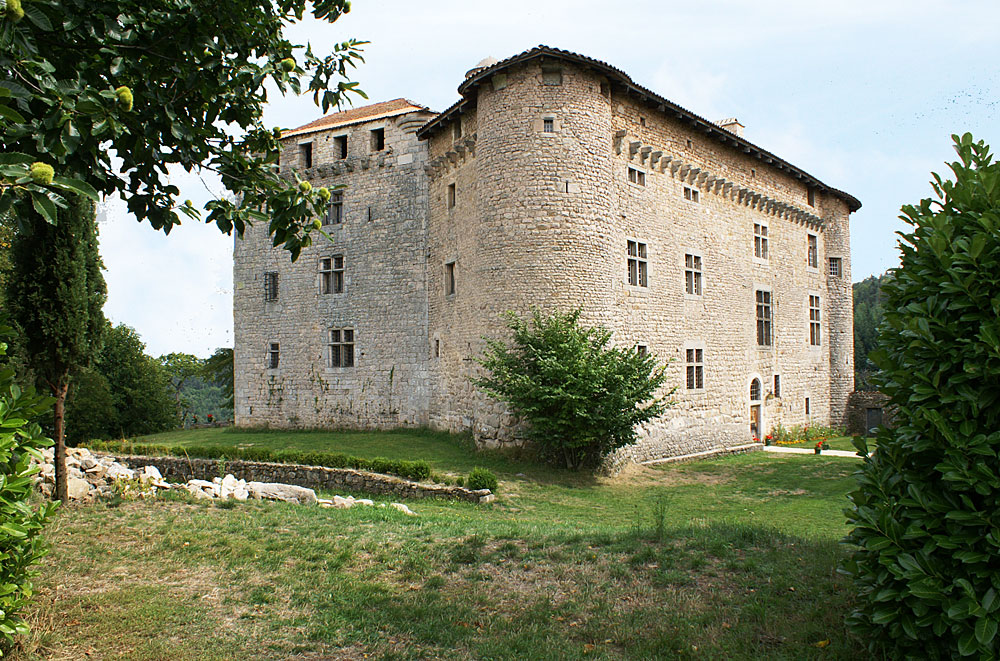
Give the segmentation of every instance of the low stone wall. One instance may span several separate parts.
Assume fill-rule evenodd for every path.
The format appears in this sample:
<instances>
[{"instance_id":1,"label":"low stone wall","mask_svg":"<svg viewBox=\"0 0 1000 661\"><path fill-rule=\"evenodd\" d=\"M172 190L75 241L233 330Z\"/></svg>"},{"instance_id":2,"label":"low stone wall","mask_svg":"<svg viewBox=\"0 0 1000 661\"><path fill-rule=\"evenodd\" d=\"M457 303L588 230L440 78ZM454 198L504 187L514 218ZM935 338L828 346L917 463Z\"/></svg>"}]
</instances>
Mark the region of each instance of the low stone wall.
<instances>
[{"instance_id":1,"label":"low stone wall","mask_svg":"<svg viewBox=\"0 0 1000 661\"><path fill-rule=\"evenodd\" d=\"M877 391L853 391L849 398L847 412L847 432L852 435L867 435L869 428L869 408L880 411L881 424L889 428L894 427L894 409L889 404L889 396Z\"/></svg>"},{"instance_id":2,"label":"low stone wall","mask_svg":"<svg viewBox=\"0 0 1000 661\"><path fill-rule=\"evenodd\" d=\"M173 457L152 457L137 455L116 456L119 462L137 470L148 465L156 466L165 479L174 482L184 482L190 479L211 480L224 472L246 481L275 482L329 491L390 495L401 498L441 498L478 503L490 502L495 498L489 489L472 490L461 487L421 484L396 477L349 469L343 469L279 463Z\"/></svg>"}]
</instances>

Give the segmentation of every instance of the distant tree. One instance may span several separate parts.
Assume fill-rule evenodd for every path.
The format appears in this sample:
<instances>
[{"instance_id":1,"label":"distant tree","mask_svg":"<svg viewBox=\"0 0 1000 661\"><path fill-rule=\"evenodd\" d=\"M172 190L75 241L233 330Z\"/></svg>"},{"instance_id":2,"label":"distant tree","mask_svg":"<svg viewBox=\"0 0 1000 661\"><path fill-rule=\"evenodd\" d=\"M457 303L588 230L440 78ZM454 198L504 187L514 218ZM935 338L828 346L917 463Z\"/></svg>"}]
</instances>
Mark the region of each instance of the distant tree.
<instances>
[{"instance_id":1,"label":"distant tree","mask_svg":"<svg viewBox=\"0 0 1000 661\"><path fill-rule=\"evenodd\" d=\"M876 451L865 460L847 517L853 528L847 539L855 550L845 569L852 576L859 597L857 610L847 619L851 628L872 646L873 658L1000 659L1000 352L1000 163L993 162L988 146L967 134L953 137L960 161L950 164L954 179L944 180L934 173L932 185L937 198L902 207L904 221L913 228L900 241L901 263L885 287L885 319L873 359L880 370L876 382L896 408L895 429L880 428Z\"/></svg>"},{"instance_id":2,"label":"distant tree","mask_svg":"<svg viewBox=\"0 0 1000 661\"><path fill-rule=\"evenodd\" d=\"M102 310L106 297L106 290L98 248L94 202L83 196L75 196L66 211L59 214L58 223L35 222L15 235L13 250L14 267L8 287L9 303L20 332L20 345L36 377L55 397L53 412L54 422L56 497L65 501L68 495L64 431L66 398L72 375L93 362L100 350L105 321Z\"/></svg>"},{"instance_id":3,"label":"distant tree","mask_svg":"<svg viewBox=\"0 0 1000 661\"><path fill-rule=\"evenodd\" d=\"M175 403L168 377L157 360L145 354L145 346L134 329L122 324L107 329L104 346L100 360L100 370L107 380L116 413L118 427L114 433L123 437L129 437L154 433L175 427L178 422Z\"/></svg>"},{"instance_id":4,"label":"distant tree","mask_svg":"<svg viewBox=\"0 0 1000 661\"><path fill-rule=\"evenodd\" d=\"M860 390L874 389L871 379L876 369L869 356L878 347L878 327L883 318L883 300L882 287L889 279L889 273L878 276L872 276L853 285L854 310L854 324L855 378L856 388Z\"/></svg>"},{"instance_id":5,"label":"distant tree","mask_svg":"<svg viewBox=\"0 0 1000 661\"><path fill-rule=\"evenodd\" d=\"M232 411L234 404L234 348L219 348L204 362L204 377L211 382L221 386L225 399L223 407Z\"/></svg>"},{"instance_id":6,"label":"distant tree","mask_svg":"<svg viewBox=\"0 0 1000 661\"><path fill-rule=\"evenodd\" d=\"M636 347L622 348L610 347L611 332L599 327L585 328L579 324L580 310L546 315L535 309L528 321L508 312L508 325L513 335L510 344L497 340L488 340L487 352L477 360L490 374L473 381L490 396L508 404L513 412L528 423L527 434L548 461L573 469L596 466L606 454L635 441L635 427L662 414L669 404L667 397L655 395L666 380L665 366L659 364L654 356L640 353Z\"/></svg>"},{"instance_id":7,"label":"distant tree","mask_svg":"<svg viewBox=\"0 0 1000 661\"><path fill-rule=\"evenodd\" d=\"M168 377L173 393L178 417L182 427L191 411L191 403L185 395L185 387L190 381L203 373L204 369L204 361L191 354L179 353L172 353L160 356L159 361Z\"/></svg>"},{"instance_id":8,"label":"distant tree","mask_svg":"<svg viewBox=\"0 0 1000 661\"><path fill-rule=\"evenodd\" d=\"M93 368L80 370L73 380L66 402L66 439L68 444L73 445L93 439L106 439L115 436L118 428L118 416L108 382L100 370L101 365L97 365Z\"/></svg>"}]
</instances>

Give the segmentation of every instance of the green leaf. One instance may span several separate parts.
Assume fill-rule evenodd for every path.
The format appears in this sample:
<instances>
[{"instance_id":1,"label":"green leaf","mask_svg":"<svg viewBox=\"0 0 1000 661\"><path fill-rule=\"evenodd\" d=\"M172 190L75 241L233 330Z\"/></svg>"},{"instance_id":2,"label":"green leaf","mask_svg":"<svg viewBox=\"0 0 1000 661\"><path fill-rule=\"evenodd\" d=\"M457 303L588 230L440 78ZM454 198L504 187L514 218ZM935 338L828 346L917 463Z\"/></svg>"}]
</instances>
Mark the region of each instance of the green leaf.
<instances>
[{"instance_id":1,"label":"green leaf","mask_svg":"<svg viewBox=\"0 0 1000 661\"><path fill-rule=\"evenodd\" d=\"M972 632L968 632L959 638L958 645L958 651L963 656L970 656L976 652L977 646L976 635Z\"/></svg>"},{"instance_id":2,"label":"green leaf","mask_svg":"<svg viewBox=\"0 0 1000 661\"><path fill-rule=\"evenodd\" d=\"M26 123L26 119L17 111L5 105L0 105L0 117L4 117L10 121L21 124Z\"/></svg>"},{"instance_id":3,"label":"green leaf","mask_svg":"<svg viewBox=\"0 0 1000 661\"><path fill-rule=\"evenodd\" d=\"M43 31L47 32L51 32L53 28L48 18L40 8L33 4L29 3L23 3L22 5L25 15L32 23Z\"/></svg>"},{"instance_id":4,"label":"green leaf","mask_svg":"<svg viewBox=\"0 0 1000 661\"><path fill-rule=\"evenodd\" d=\"M54 203L45 195L32 191L31 194L32 203L35 209L45 220L48 224L55 225L57 222L56 208Z\"/></svg>"},{"instance_id":5,"label":"green leaf","mask_svg":"<svg viewBox=\"0 0 1000 661\"><path fill-rule=\"evenodd\" d=\"M0 153L0 165L19 164L30 164L35 161L35 158L27 154L16 152L7 152L5 153Z\"/></svg>"},{"instance_id":6,"label":"green leaf","mask_svg":"<svg viewBox=\"0 0 1000 661\"><path fill-rule=\"evenodd\" d=\"M975 635L980 645L985 646L990 645L997 633L998 625L997 620L988 616L984 616L978 620L975 629Z\"/></svg>"},{"instance_id":7,"label":"green leaf","mask_svg":"<svg viewBox=\"0 0 1000 661\"><path fill-rule=\"evenodd\" d=\"M63 189L71 191L78 194L84 195L96 202L100 202L100 197L97 191L89 184L81 180L77 179L61 177L54 177L53 181L53 185Z\"/></svg>"}]
</instances>

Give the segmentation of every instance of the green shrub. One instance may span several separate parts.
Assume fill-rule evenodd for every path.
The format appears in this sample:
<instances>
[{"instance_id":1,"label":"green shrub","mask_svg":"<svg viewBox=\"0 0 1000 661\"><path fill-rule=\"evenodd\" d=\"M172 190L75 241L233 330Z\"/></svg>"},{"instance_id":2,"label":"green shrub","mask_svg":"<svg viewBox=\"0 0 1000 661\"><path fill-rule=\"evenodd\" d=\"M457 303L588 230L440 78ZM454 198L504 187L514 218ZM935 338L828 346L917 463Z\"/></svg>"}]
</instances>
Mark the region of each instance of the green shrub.
<instances>
[{"instance_id":1,"label":"green shrub","mask_svg":"<svg viewBox=\"0 0 1000 661\"><path fill-rule=\"evenodd\" d=\"M497 490L498 482L496 476L488 469L481 467L475 467L470 473L466 482L466 487L472 490L489 489L494 492Z\"/></svg>"},{"instance_id":2,"label":"green shrub","mask_svg":"<svg viewBox=\"0 0 1000 661\"><path fill-rule=\"evenodd\" d=\"M508 312L508 327L514 332L510 346L498 340L487 340L487 352L478 361L490 374L473 382L491 397L506 402L514 413L528 423L527 433L547 461L575 469L595 466L610 452L633 442L636 437L635 427L662 414L668 405L666 398L656 396L656 392L666 380L665 369L652 355L641 354L636 347L627 348L609 347L611 332L600 327L584 328L579 324L580 310L543 316L539 310L533 310L530 320L523 320Z\"/></svg>"},{"instance_id":3,"label":"green shrub","mask_svg":"<svg viewBox=\"0 0 1000 661\"><path fill-rule=\"evenodd\" d=\"M459 487L463 487L464 485L464 479L460 476L456 478L454 482L455 486Z\"/></svg>"},{"instance_id":4,"label":"green shrub","mask_svg":"<svg viewBox=\"0 0 1000 661\"><path fill-rule=\"evenodd\" d=\"M888 658L946 659L966 656L983 659L1000 657L1000 464L1000 164L992 163L988 147L967 134L955 140L960 161L950 165L955 181L944 181L935 173L932 185L938 198L903 207L903 219L914 228L901 236L901 264L884 287L886 302L878 349L870 356L880 369L879 384L897 410L895 429L878 431L876 452L865 460L848 515L853 528L847 540L858 547L844 569L853 577L860 604L847 620L851 629ZM863 439L855 443L865 451Z\"/></svg>"},{"instance_id":5,"label":"green shrub","mask_svg":"<svg viewBox=\"0 0 1000 661\"><path fill-rule=\"evenodd\" d=\"M52 398L37 396L33 389L22 390L14 383L14 370L5 366L0 369L0 653L10 646L14 635L27 633L28 629L19 614L32 594L31 578L36 574L31 568L48 552L39 535L57 503L46 503L33 510L29 502L33 486L33 476L39 469L30 467L31 457L41 458L39 448L51 446L53 441L44 437L36 419L51 408ZM0 337L8 337L11 330L4 315L0 315ZM6 354L6 343L0 342L0 357Z\"/></svg>"},{"instance_id":6,"label":"green shrub","mask_svg":"<svg viewBox=\"0 0 1000 661\"><path fill-rule=\"evenodd\" d=\"M128 440L116 441L90 441L84 445L94 450L123 454L134 454L150 456L185 456L209 459L221 459L300 464L333 468L347 468L394 475L417 481L427 481L431 476L431 468L429 463L423 460L413 461L393 460L382 457L368 459L346 455L342 453L289 450L271 450L264 448L243 448L220 446L171 446L148 444L137 444Z\"/></svg>"}]
</instances>

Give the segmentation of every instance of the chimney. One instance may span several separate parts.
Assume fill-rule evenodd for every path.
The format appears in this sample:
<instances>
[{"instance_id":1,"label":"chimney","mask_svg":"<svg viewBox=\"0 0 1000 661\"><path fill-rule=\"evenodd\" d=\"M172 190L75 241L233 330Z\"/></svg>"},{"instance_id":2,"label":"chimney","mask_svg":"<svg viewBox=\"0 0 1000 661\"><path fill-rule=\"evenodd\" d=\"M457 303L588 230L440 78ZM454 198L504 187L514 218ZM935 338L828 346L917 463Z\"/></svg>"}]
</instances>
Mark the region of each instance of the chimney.
<instances>
[{"instance_id":1,"label":"chimney","mask_svg":"<svg viewBox=\"0 0 1000 661\"><path fill-rule=\"evenodd\" d=\"M744 137L744 126L734 117L718 120L716 124L722 128L740 137Z\"/></svg>"}]
</instances>

